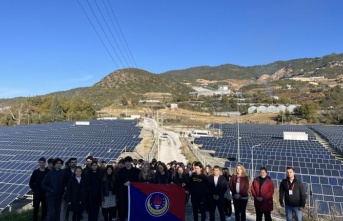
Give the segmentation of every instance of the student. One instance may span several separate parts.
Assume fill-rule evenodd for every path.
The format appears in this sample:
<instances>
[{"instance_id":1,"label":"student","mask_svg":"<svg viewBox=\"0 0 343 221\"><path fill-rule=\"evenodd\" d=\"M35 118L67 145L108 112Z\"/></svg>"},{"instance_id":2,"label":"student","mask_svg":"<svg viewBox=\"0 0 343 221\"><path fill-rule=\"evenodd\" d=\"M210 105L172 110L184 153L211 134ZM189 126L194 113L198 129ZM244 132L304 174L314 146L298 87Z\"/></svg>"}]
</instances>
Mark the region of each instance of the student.
<instances>
[{"instance_id":1,"label":"student","mask_svg":"<svg viewBox=\"0 0 343 221\"><path fill-rule=\"evenodd\" d=\"M47 209L47 221L56 221L60 220L60 216L61 208L62 198L64 191L64 183L63 185L64 178L64 174L61 169L63 162L60 158L56 158L52 163L53 167L53 169L47 173L45 177L42 182L42 188L46 191Z\"/></svg>"},{"instance_id":2,"label":"student","mask_svg":"<svg viewBox=\"0 0 343 221\"><path fill-rule=\"evenodd\" d=\"M187 175L183 166L179 166L173 175L172 179L172 183L176 184L184 188L185 192L185 202L186 204L189 200L189 177Z\"/></svg>"},{"instance_id":3,"label":"student","mask_svg":"<svg viewBox=\"0 0 343 221\"><path fill-rule=\"evenodd\" d=\"M82 168L80 167L76 167L72 178L70 179L66 189L66 199L67 203L69 206L69 211L72 212L72 221L80 221L82 218L82 214L85 206L86 200L86 193L87 195L86 186L86 178L82 177Z\"/></svg>"},{"instance_id":4,"label":"student","mask_svg":"<svg viewBox=\"0 0 343 221\"><path fill-rule=\"evenodd\" d=\"M273 211L273 202L274 186L273 182L269 176L268 175L267 170L265 167L261 167L260 170L260 176L256 177L253 181L251 188L251 192L254 199L254 205L256 213L256 221L262 221L263 215L265 216L265 221L271 221L271 211Z\"/></svg>"},{"instance_id":5,"label":"student","mask_svg":"<svg viewBox=\"0 0 343 221\"><path fill-rule=\"evenodd\" d=\"M190 178L190 190L191 198L193 213L193 219L194 221L198 221L198 213L200 209L201 217L201 221L205 221L206 219L206 207L205 209L206 198L208 190L208 179L206 175L202 173L203 165L199 162L194 162L194 171L195 171Z\"/></svg>"},{"instance_id":6,"label":"student","mask_svg":"<svg viewBox=\"0 0 343 221\"><path fill-rule=\"evenodd\" d=\"M77 165L77 159L75 158L70 158L66 163L68 166L63 169L64 177L65 177L64 182L64 187L66 190L67 185L68 185L71 178L73 177L75 169ZM70 211L68 211L68 205L66 200L65 197L62 200L61 208L60 221L65 221L68 215L68 220L72 219L72 212Z\"/></svg>"},{"instance_id":7,"label":"student","mask_svg":"<svg viewBox=\"0 0 343 221\"><path fill-rule=\"evenodd\" d=\"M44 189L42 187L42 182L44 178L49 171L50 170L45 167L46 165L46 160L43 156L38 160L39 168L33 171L31 176L30 178L29 185L33 193L33 221L37 221L38 219L38 213L40 205L41 203L41 220L45 220L47 214L46 199L46 193Z\"/></svg>"},{"instance_id":8,"label":"student","mask_svg":"<svg viewBox=\"0 0 343 221\"><path fill-rule=\"evenodd\" d=\"M225 221L225 215L224 210L225 204L224 195L227 190L227 183L225 177L223 177L220 173L220 167L216 165L213 168L213 174L208 177L209 181L209 197L210 217L210 221L215 221L215 214L216 206L218 209L219 215L221 221Z\"/></svg>"},{"instance_id":9,"label":"student","mask_svg":"<svg viewBox=\"0 0 343 221\"><path fill-rule=\"evenodd\" d=\"M232 202L232 195L229 186L230 181L231 177L230 173L229 172L228 168L223 168L222 171L222 173L225 178L227 182L227 192L225 194L225 209L224 209L226 217L226 221L231 221L232 209L232 205L231 200Z\"/></svg>"},{"instance_id":10,"label":"student","mask_svg":"<svg viewBox=\"0 0 343 221\"><path fill-rule=\"evenodd\" d=\"M236 169L235 167L235 172L232 176L230 182L230 189L232 193L233 197L233 201L235 210L235 220L240 221L245 221L246 219L246 210L248 199L249 180L247 176L246 175L246 171L242 164L237 164Z\"/></svg>"},{"instance_id":11,"label":"student","mask_svg":"<svg viewBox=\"0 0 343 221\"><path fill-rule=\"evenodd\" d=\"M140 172L139 177L139 182L149 183L153 183L152 182L154 176L154 174L151 170L151 167L149 162L145 162Z\"/></svg>"},{"instance_id":12,"label":"student","mask_svg":"<svg viewBox=\"0 0 343 221\"><path fill-rule=\"evenodd\" d=\"M91 164L94 160L93 156L87 156L85 164L83 166L83 173L84 175L88 173L87 172L91 170Z\"/></svg>"},{"instance_id":13,"label":"student","mask_svg":"<svg viewBox=\"0 0 343 221\"><path fill-rule=\"evenodd\" d=\"M52 163L54 159L53 158L49 158L47 162L48 164L47 168L48 168L50 172L53 168L53 167Z\"/></svg>"},{"instance_id":14,"label":"student","mask_svg":"<svg viewBox=\"0 0 343 221\"><path fill-rule=\"evenodd\" d=\"M138 182L138 179L140 171L139 169L132 167L132 157L128 156L124 158L124 161L125 167L119 170L118 175L117 181L118 183L118 192L117 196L119 197L119 220L121 221L125 221L125 220L128 215L128 187L130 184L130 182Z\"/></svg>"},{"instance_id":15,"label":"student","mask_svg":"<svg viewBox=\"0 0 343 221\"><path fill-rule=\"evenodd\" d=\"M302 212L304 209L306 202L306 195L304 187L302 182L296 178L294 168L292 167L287 167L287 178L282 180L280 184L279 193L279 198L280 204L283 208L285 206L286 215L287 221L291 221L292 219L292 213L294 212L296 216L297 221L302 221Z\"/></svg>"},{"instance_id":16,"label":"student","mask_svg":"<svg viewBox=\"0 0 343 221\"><path fill-rule=\"evenodd\" d=\"M88 221L97 221L98 219L99 212L101 203L101 191L102 175L102 171L99 169L97 161L92 161L90 169L87 173L86 175L87 185L87 194L86 209L88 213Z\"/></svg>"},{"instance_id":17,"label":"student","mask_svg":"<svg viewBox=\"0 0 343 221\"><path fill-rule=\"evenodd\" d=\"M159 163L157 166L157 170L154 177L153 182L153 183L158 184L169 184L171 180L170 174L167 170L167 168L165 164L163 163Z\"/></svg>"},{"instance_id":18,"label":"student","mask_svg":"<svg viewBox=\"0 0 343 221\"><path fill-rule=\"evenodd\" d=\"M101 194L102 198L102 205L101 203L103 218L104 216L104 221L112 221L113 218L115 218L116 212L116 205L117 207L116 198L116 184L114 176L114 170L112 166L107 164L102 180Z\"/></svg>"}]
</instances>

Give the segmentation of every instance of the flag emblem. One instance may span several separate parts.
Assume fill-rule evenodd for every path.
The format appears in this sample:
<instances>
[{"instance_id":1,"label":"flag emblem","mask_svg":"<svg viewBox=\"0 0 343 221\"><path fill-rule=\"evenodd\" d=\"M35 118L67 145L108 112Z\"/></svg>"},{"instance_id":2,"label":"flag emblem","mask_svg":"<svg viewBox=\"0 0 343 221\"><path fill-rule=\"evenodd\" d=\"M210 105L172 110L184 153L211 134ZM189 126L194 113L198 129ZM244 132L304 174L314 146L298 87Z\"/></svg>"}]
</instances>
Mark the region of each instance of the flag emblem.
<instances>
[{"instance_id":1,"label":"flag emblem","mask_svg":"<svg viewBox=\"0 0 343 221\"><path fill-rule=\"evenodd\" d=\"M158 217L162 216L168 212L170 203L169 199L164 193L158 192L153 192L147 197L146 202L146 207L147 211L151 216Z\"/></svg>"}]
</instances>

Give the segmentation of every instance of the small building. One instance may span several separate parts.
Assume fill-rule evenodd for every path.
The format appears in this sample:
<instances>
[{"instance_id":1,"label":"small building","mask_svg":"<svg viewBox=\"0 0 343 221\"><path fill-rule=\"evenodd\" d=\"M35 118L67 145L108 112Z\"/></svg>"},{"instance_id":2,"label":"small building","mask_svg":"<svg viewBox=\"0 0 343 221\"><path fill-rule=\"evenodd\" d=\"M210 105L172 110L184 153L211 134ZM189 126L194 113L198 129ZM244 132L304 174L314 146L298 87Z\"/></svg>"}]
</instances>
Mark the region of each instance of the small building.
<instances>
[{"instance_id":1,"label":"small building","mask_svg":"<svg viewBox=\"0 0 343 221\"><path fill-rule=\"evenodd\" d=\"M178 104L174 103L171 103L170 106L171 109L178 109Z\"/></svg>"}]
</instances>

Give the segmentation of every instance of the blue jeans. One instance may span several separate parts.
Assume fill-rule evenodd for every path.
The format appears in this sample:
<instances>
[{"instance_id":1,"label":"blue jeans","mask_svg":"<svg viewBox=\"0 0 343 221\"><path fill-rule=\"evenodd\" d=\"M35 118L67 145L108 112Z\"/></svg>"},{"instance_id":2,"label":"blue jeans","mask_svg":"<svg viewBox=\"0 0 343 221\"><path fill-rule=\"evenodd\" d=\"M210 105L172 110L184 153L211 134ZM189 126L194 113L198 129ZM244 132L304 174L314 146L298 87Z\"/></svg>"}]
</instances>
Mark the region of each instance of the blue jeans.
<instances>
[{"instance_id":1,"label":"blue jeans","mask_svg":"<svg viewBox=\"0 0 343 221\"><path fill-rule=\"evenodd\" d=\"M302 211L299 211L298 207L293 207L286 205L285 204L286 220L288 221L292 221L292 212L294 212L296 217L296 220L298 221L302 221Z\"/></svg>"}]
</instances>

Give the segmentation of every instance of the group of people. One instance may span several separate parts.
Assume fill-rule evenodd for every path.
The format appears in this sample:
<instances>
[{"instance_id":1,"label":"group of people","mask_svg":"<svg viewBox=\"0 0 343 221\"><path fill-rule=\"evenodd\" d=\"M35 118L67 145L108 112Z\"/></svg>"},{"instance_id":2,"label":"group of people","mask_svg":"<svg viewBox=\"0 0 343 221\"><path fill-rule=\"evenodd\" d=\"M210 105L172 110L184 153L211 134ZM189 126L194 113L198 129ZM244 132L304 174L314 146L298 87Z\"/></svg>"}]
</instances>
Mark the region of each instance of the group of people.
<instances>
[{"instance_id":1,"label":"group of people","mask_svg":"<svg viewBox=\"0 0 343 221\"><path fill-rule=\"evenodd\" d=\"M215 210L218 209L220 221L231 220L232 208L231 200L235 210L235 220L240 221L246 220L246 209L249 197L248 192L249 188L254 201L257 221L262 221L263 215L266 221L270 221L273 208L274 185L265 167L260 168L260 175L254 179L251 185L243 165L238 164L231 176L228 168L212 167L208 165L204 167L201 163L196 161L191 164L184 165L175 161L165 164L154 159L150 162L139 160L133 160L130 156L108 165L104 162L98 162L93 156L88 156L83 166L78 166L77 158L71 158L64 164L63 159L57 158L48 160L48 166L46 166L46 160L43 156L38 160L39 168L33 171L29 184L33 194L33 221L38 221L38 212L41 204L41 219L49 221L82 220L84 211L87 211L88 221L97 221L101 209L105 221L110 221L114 220L125 221L128 215L128 187L131 182L139 182L159 184L177 184L184 188L185 194L184 201L186 205L190 199L192 205L194 221L198 221L200 213L202 221L206 221L206 214L209 213L210 221L215 221ZM287 221L291 221L293 211L298 221L302 220L302 211L306 202L306 197L303 185L295 176L294 168L287 166L287 178L281 182L279 193L280 205L285 206Z\"/></svg>"}]
</instances>

